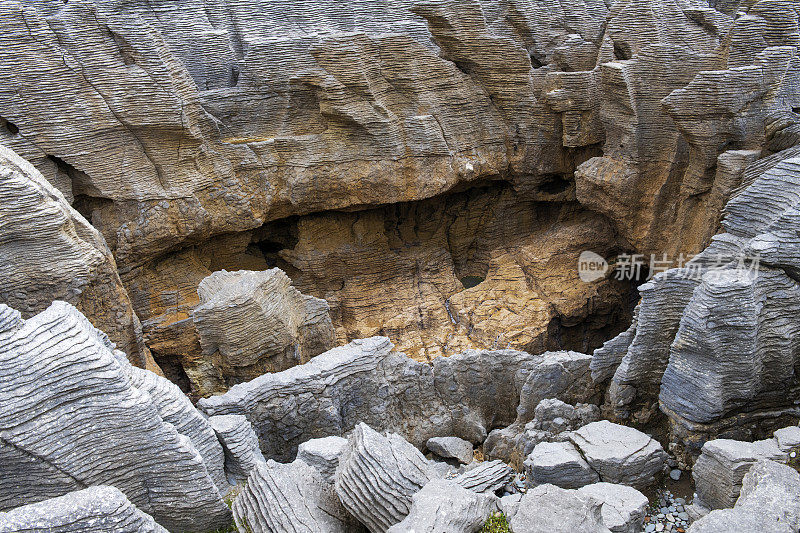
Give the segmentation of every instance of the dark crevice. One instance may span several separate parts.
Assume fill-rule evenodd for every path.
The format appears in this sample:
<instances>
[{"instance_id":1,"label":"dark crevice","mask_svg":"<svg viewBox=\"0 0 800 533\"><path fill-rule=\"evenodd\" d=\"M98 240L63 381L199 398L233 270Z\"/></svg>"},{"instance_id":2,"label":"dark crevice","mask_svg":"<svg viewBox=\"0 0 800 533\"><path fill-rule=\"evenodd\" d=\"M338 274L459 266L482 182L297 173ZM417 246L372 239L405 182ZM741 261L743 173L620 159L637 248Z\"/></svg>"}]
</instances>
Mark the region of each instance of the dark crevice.
<instances>
[{"instance_id":1,"label":"dark crevice","mask_svg":"<svg viewBox=\"0 0 800 533\"><path fill-rule=\"evenodd\" d=\"M0 117L0 126L5 130L12 135L19 135L19 127L13 123L4 118Z\"/></svg>"},{"instance_id":2,"label":"dark crevice","mask_svg":"<svg viewBox=\"0 0 800 533\"><path fill-rule=\"evenodd\" d=\"M156 362L164 373L165 377L178 386L185 394L189 394L191 390L190 380L178 358L171 356L162 356L153 350L152 354Z\"/></svg>"},{"instance_id":3,"label":"dark crevice","mask_svg":"<svg viewBox=\"0 0 800 533\"><path fill-rule=\"evenodd\" d=\"M548 194L558 194L566 191L572 186L572 180L560 175L553 175L545 177L547 178L537 187L539 191Z\"/></svg>"},{"instance_id":4,"label":"dark crevice","mask_svg":"<svg viewBox=\"0 0 800 533\"><path fill-rule=\"evenodd\" d=\"M279 267L285 271L290 270L289 265L280 256L280 251L293 249L298 244L298 235L297 224L299 219L298 215L267 223L254 231L249 249L257 255L262 255L269 268Z\"/></svg>"},{"instance_id":5,"label":"dark crevice","mask_svg":"<svg viewBox=\"0 0 800 533\"><path fill-rule=\"evenodd\" d=\"M620 60L630 60L632 57L632 53L630 47L627 43L622 42L614 41L614 55L615 59Z\"/></svg>"},{"instance_id":6,"label":"dark crevice","mask_svg":"<svg viewBox=\"0 0 800 533\"><path fill-rule=\"evenodd\" d=\"M536 69L540 68L544 66L544 62L537 58L534 53L530 54L530 59L532 67L532 68Z\"/></svg>"},{"instance_id":7,"label":"dark crevice","mask_svg":"<svg viewBox=\"0 0 800 533\"><path fill-rule=\"evenodd\" d=\"M230 76L229 87L236 87L238 84L240 73L238 67L234 66L232 67L231 68L231 72Z\"/></svg>"}]
</instances>

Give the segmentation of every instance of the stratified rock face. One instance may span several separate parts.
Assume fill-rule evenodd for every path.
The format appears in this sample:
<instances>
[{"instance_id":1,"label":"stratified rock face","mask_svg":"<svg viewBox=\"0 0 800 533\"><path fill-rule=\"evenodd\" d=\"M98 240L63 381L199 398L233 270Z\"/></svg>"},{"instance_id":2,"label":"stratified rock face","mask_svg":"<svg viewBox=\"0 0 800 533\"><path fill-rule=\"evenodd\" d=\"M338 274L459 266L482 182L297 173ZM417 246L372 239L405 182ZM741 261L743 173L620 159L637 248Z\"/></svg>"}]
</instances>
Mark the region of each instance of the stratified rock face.
<instances>
[{"instance_id":1,"label":"stratified rock face","mask_svg":"<svg viewBox=\"0 0 800 533\"><path fill-rule=\"evenodd\" d=\"M264 271L215 272L203 280L198 287L200 303L193 313L193 322L198 334L203 356L202 361L215 361L214 370L220 374L207 375L207 365L198 369L185 368L196 385L195 392L207 395L215 377L224 380L215 389L226 389L225 385L249 380L268 372L278 372L304 362L335 346L335 335L329 314L328 304L323 300L302 294L292 286L291 281L282 270L276 268Z\"/></svg>"},{"instance_id":2,"label":"stratified rock face","mask_svg":"<svg viewBox=\"0 0 800 533\"><path fill-rule=\"evenodd\" d=\"M688 531L692 533L714 533L722 531L734 533L743 533L751 531L768 531L776 533L788 533L797 531L800 526L800 506L797 495L800 490L800 474L791 467L767 460L761 460L754 465L744 477L741 494L733 509L715 510L691 525Z\"/></svg>"},{"instance_id":3,"label":"stratified rock face","mask_svg":"<svg viewBox=\"0 0 800 533\"><path fill-rule=\"evenodd\" d=\"M16 508L6 513L0 512L0 532L7 533L168 533L165 529L155 522L153 518L136 508L118 489L108 486L95 486L54 498Z\"/></svg>"},{"instance_id":4,"label":"stratified rock face","mask_svg":"<svg viewBox=\"0 0 800 533\"><path fill-rule=\"evenodd\" d=\"M224 384L220 362L201 352L191 319L199 283L216 270L284 268L301 292L329 300L338 342L386 334L408 355L423 361L469 348L566 349L589 351L627 323L627 285L608 279L583 284L573 268L581 251L591 249L608 258L624 252L697 253L715 231L720 208L739 183L747 158L790 144L799 134L785 117L799 104L796 11L793 0L719 1L717 12L699 0L477 1L396 2L323 0L293 5L267 0L210 0L130 2L8 0L0 12L0 141L31 161L101 231L113 251L150 348L169 376L203 395ZM748 15L733 19L735 9L748 9Z\"/></svg>"},{"instance_id":5,"label":"stratified rock face","mask_svg":"<svg viewBox=\"0 0 800 533\"><path fill-rule=\"evenodd\" d=\"M231 476L238 482L245 481L256 466L265 461L260 449L257 437L250 423L243 415L221 415L208 418L208 422L213 429L224 451L225 456L224 463L225 472Z\"/></svg>"},{"instance_id":6,"label":"stratified rock face","mask_svg":"<svg viewBox=\"0 0 800 533\"><path fill-rule=\"evenodd\" d=\"M64 302L55 302L47 310L0 334L0 508L7 509L61 495L93 485L111 485L122 491L133 504L170 530L202 530L219 527L229 522L230 514L214 481L222 484L220 464L206 464L204 459L221 460L219 445L214 446L203 420L181 396L171 397L177 389L158 376L143 381L129 365L121 352L113 352L113 346L105 335L94 328L75 308Z\"/></svg>"},{"instance_id":7,"label":"stratified rock face","mask_svg":"<svg viewBox=\"0 0 800 533\"><path fill-rule=\"evenodd\" d=\"M544 442L537 445L526 459L524 464L527 477L526 481L529 486L535 486L545 484L552 484L563 488L572 489L599 482L600 478L598 474L586 461L571 442Z\"/></svg>"},{"instance_id":8,"label":"stratified rock face","mask_svg":"<svg viewBox=\"0 0 800 533\"><path fill-rule=\"evenodd\" d=\"M388 533L404 533L412 531L416 533L429 533L456 532L473 533L479 531L497 505L497 498L489 494L479 494L466 489L451 481L435 479L426 484L422 489L413 496L411 509L407 517L401 522L389 528Z\"/></svg>"},{"instance_id":9,"label":"stratified rock face","mask_svg":"<svg viewBox=\"0 0 800 533\"><path fill-rule=\"evenodd\" d=\"M357 426L349 438L348 446L341 455L335 482L336 492L345 508L374 533L385 532L392 526L402 521L410 512L413 502L412 497L429 482L433 475L423 455L412 445L397 434L381 435L363 423Z\"/></svg>"},{"instance_id":10,"label":"stratified rock face","mask_svg":"<svg viewBox=\"0 0 800 533\"><path fill-rule=\"evenodd\" d=\"M326 489L326 483L317 470L301 461L285 464L270 461L258 465L248 479L247 485L233 503L234 519L241 530L256 533L348 533L347 515L333 492Z\"/></svg>"},{"instance_id":11,"label":"stratified rock face","mask_svg":"<svg viewBox=\"0 0 800 533\"><path fill-rule=\"evenodd\" d=\"M325 481L332 483L334 480L334 476L339 463L339 458L347 446L347 439L335 436L331 436L317 439L312 439L301 444L298 448L297 459L302 461L318 470Z\"/></svg>"},{"instance_id":12,"label":"stratified rock face","mask_svg":"<svg viewBox=\"0 0 800 533\"><path fill-rule=\"evenodd\" d=\"M541 394L542 390L527 383L538 382L558 369L567 374L561 363L578 359L577 354L554 352L536 355L510 350L484 351L468 351L446 358L437 358L432 365L417 362L392 351L393 346L387 338L373 337L332 349L304 364L279 373L268 374L231 388L226 394L202 399L197 406L208 415L237 414L246 416L254 426L266 458L286 461L294 459L298 444L309 439L333 435L344 436L361 421L381 430L397 432L421 449L430 437L445 435L456 436L477 444L486 439L488 428L511 424L517 418L517 406L530 403L524 396ZM547 389L548 395L576 402L587 399L585 395L594 393L589 385L588 358L584 356L584 381L557 380ZM558 390L557 383L563 384L564 390Z\"/></svg>"},{"instance_id":13,"label":"stratified rock face","mask_svg":"<svg viewBox=\"0 0 800 533\"><path fill-rule=\"evenodd\" d=\"M49 183L38 170L11 150L0 144L0 258L0 301L29 317L44 310L55 300L64 300L74 305L126 352L134 364L155 369L149 352L143 342L140 324L118 274L115 260L99 232L68 204L64 196Z\"/></svg>"},{"instance_id":14,"label":"stratified rock face","mask_svg":"<svg viewBox=\"0 0 800 533\"><path fill-rule=\"evenodd\" d=\"M602 502L591 497L574 490L569 490L546 484L529 490L520 501L517 511L510 523L511 531L523 531L527 533L547 533L555 531L567 531L579 533L609 533L609 529L604 525L602 517Z\"/></svg>"}]
</instances>

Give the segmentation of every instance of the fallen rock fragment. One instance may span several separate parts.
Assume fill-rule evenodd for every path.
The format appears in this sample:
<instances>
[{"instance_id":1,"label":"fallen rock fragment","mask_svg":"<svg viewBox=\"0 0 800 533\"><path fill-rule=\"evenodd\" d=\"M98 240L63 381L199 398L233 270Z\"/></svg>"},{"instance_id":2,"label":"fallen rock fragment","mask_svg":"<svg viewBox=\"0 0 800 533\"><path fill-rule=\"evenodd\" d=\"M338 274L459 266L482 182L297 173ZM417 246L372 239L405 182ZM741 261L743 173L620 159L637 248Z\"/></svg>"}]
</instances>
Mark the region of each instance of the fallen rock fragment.
<instances>
[{"instance_id":1,"label":"fallen rock fragment","mask_svg":"<svg viewBox=\"0 0 800 533\"><path fill-rule=\"evenodd\" d=\"M438 456L445 459L456 459L463 464L469 464L473 459L473 447L471 443L457 437L431 437L426 443L426 448Z\"/></svg>"},{"instance_id":2,"label":"fallen rock fragment","mask_svg":"<svg viewBox=\"0 0 800 533\"><path fill-rule=\"evenodd\" d=\"M348 440L348 444L340 457L336 474L335 489L345 509L373 532L384 532L404 519L411 510L414 495L428 483L433 476L423 455L412 445L396 434L381 435L365 424L360 422L353 431Z\"/></svg>"},{"instance_id":3,"label":"fallen rock fragment","mask_svg":"<svg viewBox=\"0 0 800 533\"><path fill-rule=\"evenodd\" d=\"M301 444L298 448L297 459L302 461L318 470L326 482L333 482L335 478L335 474L338 467L340 456L347 446L347 439L335 436L309 440Z\"/></svg>"},{"instance_id":4,"label":"fallen rock fragment","mask_svg":"<svg viewBox=\"0 0 800 533\"><path fill-rule=\"evenodd\" d=\"M527 475L526 483L531 487L544 484L551 484L568 489L573 489L596 483L600 480L600 476L586 461L571 442L556 442L552 443L544 442L537 445L525 461L525 471Z\"/></svg>"},{"instance_id":5,"label":"fallen rock fragment","mask_svg":"<svg viewBox=\"0 0 800 533\"><path fill-rule=\"evenodd\" d=\"M479 531L491 513L497 509L498 499L494 495L477 493L467 489L452 481L435 479L429 482L412 497L413 502L408 516L401 522L389 528L388 533L406 533L410 532L421 533L473 533Z\"/></svg>"},{"instance_id":6,"label":"fallen rock fragment","mask_svg":"<svg viewBox=\"0 0 800 533\"><path fill-rule=\"evenodd\" d=\"M609 533L609 529L604 525L602 515L602 503L594 498L574 490L563 489L552 485L545 484L531 489L524 495L510 524L512 531L530 533L572 532L577 533Z\"/></svg>"},{"instance_id":7,"label":"fallen rock fragment","mask_svg":"<svg viewBox=\"0 0 800 533\"><path fill-rule=\"evenodd\" d=\"M472 491L480 493L493 493L507 484L513 478L513 470L500 460L482 462L474 468L455 477L453 481L462 486Z\"/></svg>"},{"instance_id":8,"label":"fallen rock fragment","mask_svg":"<svg viewBox=\"0 0 800 533\"><path fill-rule=\"evenodd\" d=\"M600 482L582 487L577 491L594 498L602 503L601 515L605 526L609 528L613 533L640 533L643 528L643 522L649 502L646 496L634 488L622 485Z\"/></svg>"}]
</instances>

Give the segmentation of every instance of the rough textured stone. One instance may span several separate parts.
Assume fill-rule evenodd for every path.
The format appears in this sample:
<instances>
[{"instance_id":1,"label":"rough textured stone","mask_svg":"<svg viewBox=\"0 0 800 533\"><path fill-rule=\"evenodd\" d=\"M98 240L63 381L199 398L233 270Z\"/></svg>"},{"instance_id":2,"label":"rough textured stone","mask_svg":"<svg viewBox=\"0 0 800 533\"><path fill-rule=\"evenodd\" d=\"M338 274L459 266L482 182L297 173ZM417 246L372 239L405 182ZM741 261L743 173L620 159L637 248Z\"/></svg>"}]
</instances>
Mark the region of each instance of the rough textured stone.
<instances>
[{"instance_id":1,"label":"rough textured stone","mask_svg":"<svg viewBox=\"0 0 800 533\"><path fill-rule=\"evenodd\" d=\"M426 448L438 456L446 459L450 458L457 459L460 463L465 464L472 462L473 458L473 447L471 443L457 437L432 437L426 441Z\"/></svg>"},{"instance_id":2,"label":"rough textured stone","mask_svg":"<svg viewBox=\"0 0 800 533\"><path fill-rule=\"evenodd\" d=\"M643 530L643 522L649 502L646 496L634 488L621 485L601 482L579 488L579 492L594 498L602 503L601 513L604 525L614 533L637 533Z\"/></svg>"},{"instance_id":3,"label":"rough textured stone","mask_svg":"<svg viewBox=\"0 0 800 533\"><path fill-rule=\"evenodd\" d=\"M24 322L17 330L0 335L0 486L0 508L7 509L61 495L93 485L111 485L122 491L131 502L168 529L191 530L215 528L229 523L230 514L209 471L220 473L219 465L206 465L204 457L220 460L197 414L190 414L191 407L172 394L173 387L156 376L139 390L128 372L129 366L122 352L113 352L113 346L105 335L91 326L87 319L66 302L55 302L48 309ZM189 435L180 434L176 427L182 427Z\"/></svg>"},{"instance_id":4,"label":"rough textured stone","mask_svg":"<svg viewBox=\"0 0 800 533\"><path fill-rule=\"evenodd\" d=\"M354 430L348 440L348 445L341 455L335 482L336 491L345 509L373 532L384 532L407 516L412 506L412 497L430 481L432 473L423 455L412 445L396 434L383 436L361 422Z\"/></svg>"},{"instance_id":5,"label":"rough textured stone","mask_svg":"<svg viewBox=\"0 0 800 533\"><path fill-rule=\"evenodd\" d=\"M708 442L703 446L702 451L693 468L693 474L697 495L702 504L712 509L720 509L733 507L740 495L743 479L753 464L762 459L782 459L785 455L778 447L776 442L771 439L752 443L727 439L717 439Z\"/></svg>"},{"instance_id":6,"label":"rough textured stone","mask_svg":"<svg viewBox=\"0 0 800 533\"><path fill-rule=\"evenodd\" d=\"M733 509L715 510L693 523L688 530L691 533L709 533L723 531L734 533L743 533L753 531L768 531L778 533L796 532L800 526L800 505L796 496L800 490L800 474L790 467L768 460L759 460L750 469L743 479L741 494Z\"/></svg>"},{"instance_id":7,"label":"rough textured stone","mask_svg":"<svg viewBox=\"0 0 800 533\"><path fill-rule=\"evenodd\" d=\"M498 498L490 494L479 494L467 489L452 481L442 480L432 480L413 496L411 510L404 520L388 529L388 533L406 533L410 531L417 533L441 533L445 532L474 533L479 531L489 516L497 507Z\"/></svg>"},{"instance_id":8,"label":"rough textured stone","mask_svg":"<svg viewBox=\"0 0 800 533\"><path fill-rule=\"evenodd\" d=\"M72 208L62 194L46 180L35 167L0 143L0 257L0 302L18 310L26 318L44 310L55 300L67 301L84 313L96 327L102 330L139 366L157 370L142 337L141 325L118 274L115 259L99 232L80 214Z\"/></svg>"},{"instance_id":9,"label":"rough textured stone","mask_svg":"<svg viewBox=\"0 0 800 533\"><path fill-rule=\"evenodd\" d=\"M208 420L224 450L225 472L237 482L245 481L257 465L265 461L260 449L258 439L250 423L243 415L222 415L210 417Z\"/></svg>"},{"instance_id":10,"label":"rough textured stone","mask_svg":"<svg viewBox=\"0 0 800 533\"><path fill-rule=\"evenodd\" d=\"M167 533L166 529L157 524L152 517L140 511L117 488L106 486L95 486L58 497L19 507L4 513L0 511L0 533Z\"/></svg>"},{"instance_id":11,"label":"rough textured stone","mask_svg":"<svg viewBox=\"0 0 800 533\"><path fill-rule=\"evenodd\" d=\"M375 337L332 349L304 364L279 373L265 375L231 388L226 394L201 400L197 406L209 415L238 414L246 416L254 426L265 457L286 461L294 459L297 445L309 439L333 435L344 436L361 421L381 430L397 432L421 449L430 437L452 435L478 444L486 438L488 427L508 425L514 422L521 395L540 396L542 392L528 382L541 384L546 376L559 375L559 381L547 385L547 394L571 401L585 400L589 381L588 358L556 352L537 355L509 350L485 351L466 351L447 358L438 358L430 365L417 362L392 351L393 346L387 338ZM582 361L585 380L570 381L561 359Z\"/></svg>"},{"instance_id":12,"label":"rough textured stone","mask_svg":"<svg viewBox=\"0 0 800 533\"><path fill-rule=\"evenodd\" d=\"M471 469L453 478L454 482L472 491L480 493L492 493L500 489L510 481L513 475L513 471L505 464L500 460L483 462Z\"/></svg>"},{"instance_id":13,"label":"rough textured stone","mask_svg":"<svg viewBox=\"0 0 800 533\"><path fill-rule=\"evenodd\" d=\"M220 377L228 384L246 381L268 372L277 372L305 362L335 345L335 337L329 314L328 304L323 300L302 294L291 285L291 281L282 270L276 268L264 271L215 272L203 280L198 287L200 303L194 310L192 317L205 358L219 362ZM206 394L209 390L197 391Z\"/></svg>"},{"instance_id":14,"label":"rough textured stone","mask_svg":"<svg viewBox=\"0 0 800 533\"><path fill-rule=\"evenodd\" d=\"M600 476L601 481L629 485L635 487L645 487L655 481L654 476L662 470L667 458L667 454L659 443L647 435L635 429L606 421L598 421L587 425L571 433L569 437L589 464Z\"/></svg>"},{"instance_id":15,"label":"rough textured stone","mask_svg":"<svg viewBox=\"0 0 800 533\"><path fill-rule=\"evenodd\" d=\"M518 509L510 523L512 531L523 531L527 533L549 533L556 531L583 533L608 533L609 529L603 524L602 514L602 502L574 490L563 489L552 485L541 485L530 490L524 495L519 504Z\"/></svg>"},{"instance_id":16,"label":"rough textured stone","mask_svg":"<svg viewBox=\"0 0 800 533\"><path fill-rule=\"evenodd\" d=\"M556 442L552 443L544 442L537 445L526 459L524 465L527 476L526 483L531 487L544 484L552 484L563 488L572 489L599 482L600 478L597 472L591 468L571 442Z\"/></svg>"},{"instance_id":17,"label":"rough textured stone","mask_svg":"<svg viewBox=\"0 0 800 533\"><path fill-rule=\"evenodd\" d=\"M301 444L298 448L297 459L302 461L318 470L326 482L332 483L339 463L339 459L347 444L347 439L335 436L331 436L317 439L312 439Z\"/></svg>"},{"instance_id":18,"label":"rough textured stone","mask_svg":"<svg viewBox=\"0 0 800 533\"><path fill-rule=\"evenodd\" d=\"M282 464L271 461L257 464L244 488L233 504L234 519L241 530L257 533L295 533L299 532L310 533L348 533L348 516L333 492L317 470L302 461L297 461L287 464Z\"/></svg>"}]
</instances>

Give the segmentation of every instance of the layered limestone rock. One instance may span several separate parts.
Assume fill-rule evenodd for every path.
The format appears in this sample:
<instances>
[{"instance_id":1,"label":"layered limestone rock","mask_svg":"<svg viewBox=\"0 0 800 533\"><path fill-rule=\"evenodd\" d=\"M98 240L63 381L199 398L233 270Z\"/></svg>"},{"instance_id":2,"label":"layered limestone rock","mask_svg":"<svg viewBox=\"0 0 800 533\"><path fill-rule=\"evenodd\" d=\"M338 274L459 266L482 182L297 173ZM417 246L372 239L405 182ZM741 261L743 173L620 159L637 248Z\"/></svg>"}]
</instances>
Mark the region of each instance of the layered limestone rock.
<instances>
[{"instance_id":1,"label":"layered limestone rock","mask_svg":"<svg viewBox=\"0 0 800 533\"><path fill-rule=\"evenodd\" d=\"M237 482L245 481L256 466L265 461L259 447L258 439L250 423L243 415L221 415L208 418L208 422L213 429L224 451L225 456L224 463L225 472Z\"/></svg>"},{"instance_id":2,"label":"layered limestone rock","mask_svg":"<svg viewBox=\"0 0 800 533\"><path fill-rule=\"evenodd\" d=\"M505 486L512 479L513 475L512 469L501 461L497 460L483 462L467 471L453 478L453 481L461 486L474 492L492 494Z\"/></svg>"},{"instance_id":3,"label":"layered limestone rock","mask_svg":"<svg viewBox=\"0 0 800 533\"><path fill-rule=\"evenodd\" d=\"M427 462L422 454L412 445L396 434L381 435L362 422L354 430L349 439L348 445L342 453L335 477L336 493L346 509L373 532L384 532L404 519L412 509L414 497L433 477Z\"/></svg>"},{"instance_id":4,"label":"layered limestone rock","mask_svg":"<svg viewBox=\"0 0 800 533\"><path fill-rule=\"evenodd\" d=\"M603 503L590 496L575 490L569 490L546 484L529 490L522 498L516 512L511 520L510 525L512 531L523 531L533 533L543 533L551 531L571 531L579 533L609 533L609 529L604 524L602 516Z\"/></svg>"},{"instance_id":5,"label":"layered limestone rock","mask_svg":"<svg viewBox=\"0 0 800 533\"><path fill-rule=\"evenodd\" d=\"M169 530L204 530L229 524L230 514L215 483L228 487L222 475L222 450L206 422L172 384L153 374L143 379L144 370L131 368L122 354L71 305L56 301L49 308L30 319L5 327L0 336L0 508L5 510L55 497L96 485L110 485L122 491L129 501Z\"/></svg>"},{"instance_id":6,"label":"layered limestone rock","mask_svg":"<svg viewBox=\"0 0 800 533\"><path fill-rule=\"evenodd\" d=\"M39 502L21 506L7 512L0 512L0 532L7 533L167 533L166 529L157 524L152 517L139 510L118 489L108 486L95 486Z\"/></svg>"},{"instance_id":7,"label":"layered limestone rock","mask_svg":"<svg viewBox=\"0 0 800 533\"><path fill-rule=\"evenodd\" d=\"M479 494L466 489L451 481L434 479L428 483L412 497L412 505L408 516L401 522L389 528L388 533L404 533L410 531L421 533L436 533L446 531L457 531L470 532L479 531L497 505L497 499L494 495Z\"/></svg>"},{"instance_id":8,"label":"layered limestone rock","mask_svg":"<svg viewBox=\"0 0 800 533\"><path fill-rule=\"evenodd\" d=\"M330 320L328 304L323 300L302 294L292 286L291 281L279 268L263 271L215 272L203 280L198 287L200 301L192 316L204 357L200 361L212 361L215 369L219 371L218 376L209 376L200 369L189 376L204 385L199 392L223 388L227 385L248 380L269 372L278 372L304 362L335 346L334 330ZM216 386L208 383L214 377L223 382Z\"/></svg>"},{"instance_id":9,"label":"layered limestone rock","mask_svg":"<svg viewBox=\"0 0 800 533\"><path fill-rule=\"evenodd\" d=\"M202 396L225 385L219 361L201 351L191 318L199 283L215 270L264 270L280 263L303 293L329 300L338 343L373 335L389 335L405 353L422 360L471 348L593 349L627 322L627 285L604 279L587 285L578 279L574 266L580 252L589 248L608 258L623 252L697 252L714 231L719 210L738 181L745 156L718 158L719 153L759 149L766 142L758 130L769 104L780 101L784 112L797 105L797 87L786 82L799 66L788 50L795 43L789 0L742 5L751 13L735 20L696 0L644 0L564 2L437 1L359 2L345 9L335 0L287 6L267 0L193 0L188 3L4 2L0 15L0 140L33 163L102 233L114 253L149 346L169 377ZM724 97L738 84L747 87L718 109L686 110L685 101L711 82ZM776 148L797 134L781 119L774 122ZM746 71L694 79L701 72L739 68ZM712 143L718 132L727 146Z\"/></svg>"},{"instance_id":10,"label":"layered limestone rock","mask_svg":"<svg viewBox=\"0 0 800 533\"><path fill-rule=\"evenodd\" d=\"M71 207L61 193L47 181L37 169L8 148L0 144L0 255L0 302L20 311L26 318L44 310L55 300L67 301L86 314L95 326L107 333L136 365L157 370L142 337L141 326L118 274L115 260L99 232Z\"/></svg>"},{"instance_id":11,"label":"layered limestone rock","mask_svg":"<svg viewBox=\"0 0 800 533\"><path fill-rule=\"evenodd\" d=\"M542 394L576 402L596 393L591 386L588 368L589 358L572 352L552 352L536 355L510 350L484 351L466 351L447 358L438 358L431 364L420 363L394 351L388 338L374 337L332 349L304 364L279 373L268 374L231 388L226 394L203 399L197 405L208 415L237 414L246 416L256 429L265 457L286 461L293 459L298 445L308 439L333 435L344 436L361 421L379 430L397 432L422 449L429 438L442 435L456 436L477 444L485 441L489 428L510 425L517 417L517 406L532 404L528 396L541 398ZM584 375L581 381L566 378ZM559 374L564 379L551 379Z\"/></svg>"},{"instance_id":12,"label":"layered limestone rock","mask_svg":"<svg viewBox=\"0 0 800 533\"><path fill-rule=\"evenodd\" d=\"M327 483L316 469L299 460L288 464L282 464L271 461L257 465L248 479L247 484L233 503L233 513L237 526L243 531L251 531L255 533L296 533L300 532L309 533L325 532L330 533L345 533L352 530L347 527L349 519L335 493L326 487Z\"/></svg>"}]
</instances>

